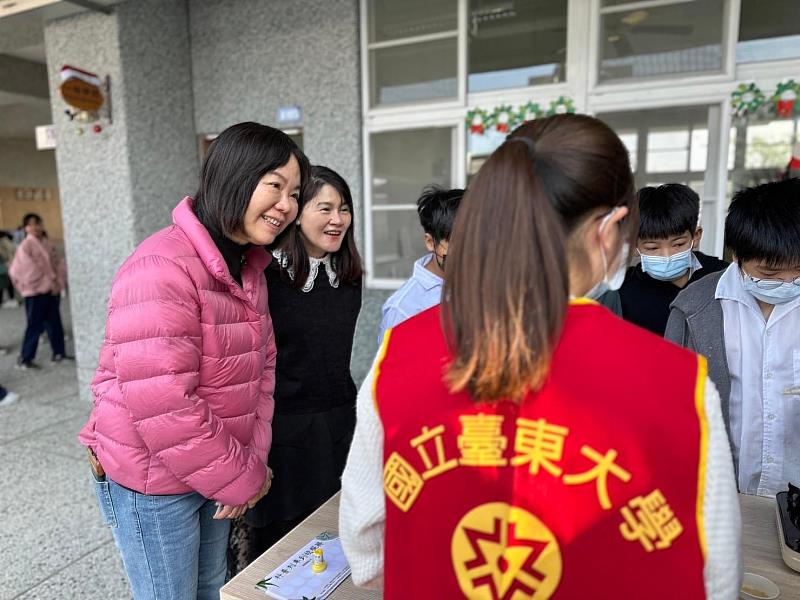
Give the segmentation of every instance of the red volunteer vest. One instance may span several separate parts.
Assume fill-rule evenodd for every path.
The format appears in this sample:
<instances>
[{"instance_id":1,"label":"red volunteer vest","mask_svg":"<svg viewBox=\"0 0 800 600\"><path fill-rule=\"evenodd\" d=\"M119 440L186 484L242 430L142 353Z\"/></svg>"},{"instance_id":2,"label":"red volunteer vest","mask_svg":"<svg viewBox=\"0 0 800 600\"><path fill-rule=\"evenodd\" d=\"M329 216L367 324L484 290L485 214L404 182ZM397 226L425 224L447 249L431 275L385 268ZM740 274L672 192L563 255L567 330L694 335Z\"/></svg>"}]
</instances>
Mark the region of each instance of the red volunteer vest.
<instances>
[{"instance_id":1,"label":"red volunteer vest","mask_svg":"<svg viewBox=\"0 0 800 600\"><path fill-rule=\"evenodd\" d=\"M548 380L541 391L529 394L522 402L475 403L466 393L450 394L441 379L450 357L441 330L438 306L392 329L384 344L375 379L375 399L384 430L384 488L386 499L384 599L445 600L460 598L495 600L607 598L690 599L705 598L703 572L705 553L702 525L702 504L707 432L704 410L705 360L623 321L595 303L580 301L570 306L561 339L554 354Z\"/></svg>"}]
</instances>

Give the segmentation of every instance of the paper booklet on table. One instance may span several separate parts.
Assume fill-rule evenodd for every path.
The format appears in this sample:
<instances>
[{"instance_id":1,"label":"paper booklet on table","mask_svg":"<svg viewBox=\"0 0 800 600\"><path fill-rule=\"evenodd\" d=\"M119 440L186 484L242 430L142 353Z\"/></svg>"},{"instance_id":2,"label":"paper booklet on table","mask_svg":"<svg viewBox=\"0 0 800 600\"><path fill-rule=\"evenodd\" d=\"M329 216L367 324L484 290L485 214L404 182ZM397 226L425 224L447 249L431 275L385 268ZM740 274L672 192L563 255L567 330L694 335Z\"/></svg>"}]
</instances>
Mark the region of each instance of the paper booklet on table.
<instances>
[{"instance_id":1,"label":"paper booklet on table","mask_svg":"<svg viewBox=\"0 0 800 600\"><path fill-rule=\"evenodd\" d=\"M350 574L351 570L346 559L338 536L324 531L299 550L281 565L266 575L264 579L255 585L269 596L278 600L325 600ZM315 574L312 570L313 551L318 548L322 550L327 567L323 572Z\"/></svg>"}]
</instances>

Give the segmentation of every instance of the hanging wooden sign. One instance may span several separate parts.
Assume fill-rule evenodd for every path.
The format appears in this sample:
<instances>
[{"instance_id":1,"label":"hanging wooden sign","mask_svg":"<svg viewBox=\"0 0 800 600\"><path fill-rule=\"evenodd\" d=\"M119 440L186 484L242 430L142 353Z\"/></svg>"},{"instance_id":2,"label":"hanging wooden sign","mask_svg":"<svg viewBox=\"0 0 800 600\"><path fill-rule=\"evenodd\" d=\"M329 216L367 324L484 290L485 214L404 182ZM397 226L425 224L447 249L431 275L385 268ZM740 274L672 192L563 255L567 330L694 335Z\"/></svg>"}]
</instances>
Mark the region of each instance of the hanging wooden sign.
<instances>
[{"instance_id":1,"label":"hanging wooden sign","mask_svg":"<svg viewBox=\"0 0 800 600\"><path fill-rule=\"evenodd\" d=\"M75 108L82 111L95 112L103 106L105 100L102 91L100 78L96 74L66 65L60 70L61 84L59 90L66 103Z\"/></svg>"}]
</instances>

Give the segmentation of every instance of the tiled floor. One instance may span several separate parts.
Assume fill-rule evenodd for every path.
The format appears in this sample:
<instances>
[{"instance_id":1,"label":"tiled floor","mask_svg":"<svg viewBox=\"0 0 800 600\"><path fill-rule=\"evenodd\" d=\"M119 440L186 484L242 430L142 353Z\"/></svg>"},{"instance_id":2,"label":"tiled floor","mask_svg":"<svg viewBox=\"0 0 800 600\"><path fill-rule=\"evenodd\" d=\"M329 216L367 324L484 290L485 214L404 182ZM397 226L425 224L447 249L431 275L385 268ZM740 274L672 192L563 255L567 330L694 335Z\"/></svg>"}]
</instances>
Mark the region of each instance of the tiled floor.
<instances>
[{"instance_id":1,"label":"tiled floor","mask_svg":"<svg viewBox=\"0 0 800 600\"><path fill-rule=\"evenodd\" d=\"M95 500L85 453L76 440L76 433L85 422L90 406L79 399L73 362L54 364L49 361L50 349L45 341L40 345L37 361L43 368L39 371L17 371L13 367L24 329L25 315L21 309L0 309L0 347L10 348L9 354L0 356L0 384L22 396L17 404L0 408L0 460L2 464L0 483L0 600L22 599L75 600L130 600L131 595L112 536L101 520ZM61 311L69 331L69 312L67 301Z\"/></svg>"}]
</instances>

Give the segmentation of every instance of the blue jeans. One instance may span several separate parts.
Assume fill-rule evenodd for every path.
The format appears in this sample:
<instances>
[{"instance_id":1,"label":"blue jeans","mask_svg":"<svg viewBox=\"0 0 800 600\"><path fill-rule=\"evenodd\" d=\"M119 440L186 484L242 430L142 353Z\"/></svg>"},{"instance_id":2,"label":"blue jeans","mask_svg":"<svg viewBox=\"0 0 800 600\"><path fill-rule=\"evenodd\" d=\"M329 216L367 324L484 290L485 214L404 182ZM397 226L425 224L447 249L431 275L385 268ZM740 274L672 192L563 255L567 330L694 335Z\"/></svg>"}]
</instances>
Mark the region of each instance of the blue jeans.
<instances>
[{"instance_id":1,"label":"blue jeans","mask_svg":"<svg viewBox=\"0 0 800 600\"><path fill-rule=\"evenodd\" d=\"M135 600L217 600L226 575L226 554L230 524L230 519L212 520L217 504L195 493L172 495L146 495L124 488L106 477L104 481L94 481L97 498L105 522L112 530L116 544L120 551Z\"/></svg>"}]
</instances>

